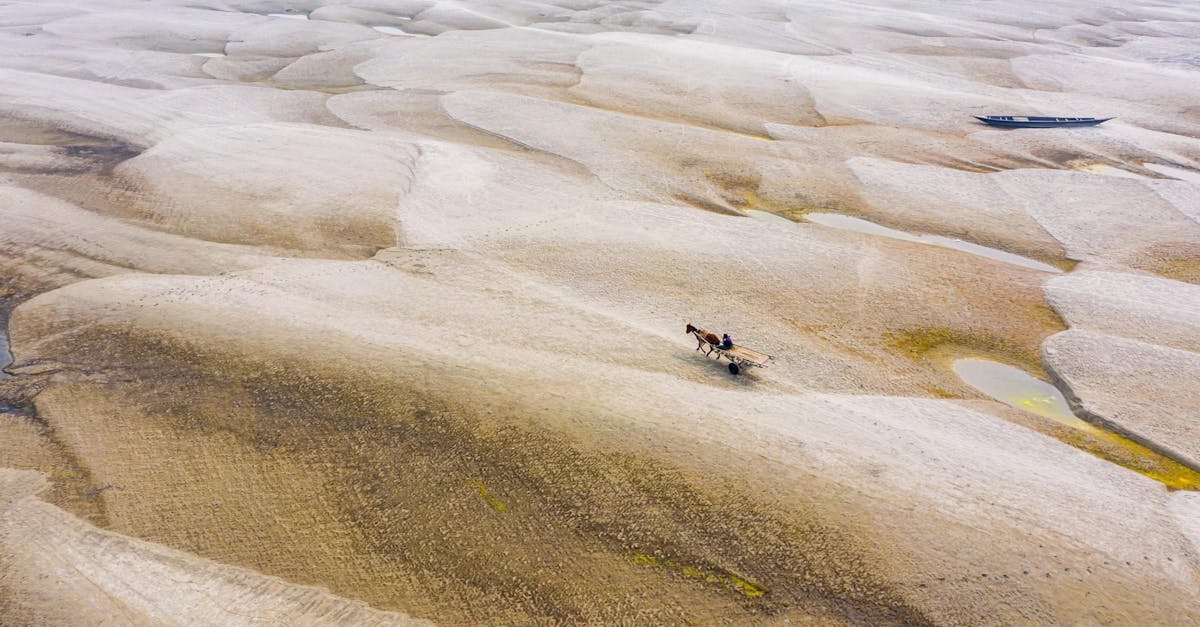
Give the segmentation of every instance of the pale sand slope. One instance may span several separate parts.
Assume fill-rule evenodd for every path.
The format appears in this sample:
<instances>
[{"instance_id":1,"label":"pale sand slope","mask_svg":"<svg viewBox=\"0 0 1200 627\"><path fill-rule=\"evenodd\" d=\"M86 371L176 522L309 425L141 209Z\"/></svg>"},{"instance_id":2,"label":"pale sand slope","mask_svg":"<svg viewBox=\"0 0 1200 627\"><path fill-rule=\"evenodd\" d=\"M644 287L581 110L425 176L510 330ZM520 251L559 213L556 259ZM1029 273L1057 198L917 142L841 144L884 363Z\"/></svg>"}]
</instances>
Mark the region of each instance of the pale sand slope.
<instances>
[{"instance_id":1,"label":"pale sand slope","mask_svg":"<svg viewBox=\"0 0 1200 627\"><path fill-rule=\"evenodd\" d=\"M1047 363L1083 401L1083 408L1110 421L1126 430L1176 453L1175 457L1193 466L1200 465L1200 415L1197 404L1200 400L1195 382L1200 375L1200 354L1087 331L1073 329L1051 337L1045 345Z\"/></svg>"},{"instance_id":2,"label":"pale sand slope","mask_svg":"<svg viewBox=\"0 0 1200 627\"><path fill-rule=\"evenodd\" d=\"M297 586L243 569L215 564L188 554L96 529L33 496L45 481L34 472L5 470L0 471L0 543L5 548L0 563L4 565L5 620L9 625L24 622L47 624L114 623L133 625L189 624L194 625L255 625L273 621L299 625L426 625L426 621L415 620L396 613L373 610L360 603L341 599L316 588Z\"/></svg>"},{"instance_id":3,"label":"pale sand slope","mask_svg":"<svg viewBox=\"0 0 1200 627\"><path fill-rule=\"evenodd\" d=\"M958 355L984 356L1060 376L1085 410L1195 464L1196 287L1200 279L1198 66L1200 29L1184 5L893 1L877 5L756 0L727 6L683 0L638 5L441 0L154 2L99 0L0 6L0 313L18 302L9 328L17 363L0 396L36 408L0 420L0 466L41 471L49 480L6 469L0 623L63 624L120 616L127 622L390 622L410 616L446 623L1024 623L1185 624L1200 621L1197 500L1048 437L959 381L947 366ZM949 235L1078 269L1054 276L951 250L824 227L748 219L742 210L849 213L911 231ZM769 371L735 379L693 351L684 322L706 324L777 357ZM989 130L968 118L983 113L1118 115L1103 127L1050 132Z\"/></svg>"},{"instance_id":4,"label":"pale sand slope","mask_svg":"<svg viewBox=\"0 0 1200 627\"><path fill-rule=\"evenodd\" d=\"M1048 339L1045 352L1047 364L1082 400L1082 408L1149 442L1159 443L1193 465L1200 465L1200 398L1195 382L1200 375L1200 348L1195 331L1200 327L1200 287L1154 277L1105 272L1078 272L1049 281L1046 288L1052 302L1073 329Z\"/></svg>"},{"instance_id":5,"label":"pale sand slope","mask_svg":"<svg viewBox=\"0 0 1200 627\"><path fill-rule=\"evenodd\" d=\"M282 257L268 257L264 249L206 242L118 221L108 220L63 201L8 184L0 186L5 196L5 229L0 235L0 244L19 258L37 260L36 264L15 264L6 257L5 266L14 265L10 278L15 284L23 278L34 283L45 281L73 282L79 275L102 276L126 272L133 267L152 272L195 274L219 273L226 270L250 268ZM33 276L20 277L21 270L34 270ZM52 272L58 275L57 279L50 278Z\"/></svg>"}]
</instances>

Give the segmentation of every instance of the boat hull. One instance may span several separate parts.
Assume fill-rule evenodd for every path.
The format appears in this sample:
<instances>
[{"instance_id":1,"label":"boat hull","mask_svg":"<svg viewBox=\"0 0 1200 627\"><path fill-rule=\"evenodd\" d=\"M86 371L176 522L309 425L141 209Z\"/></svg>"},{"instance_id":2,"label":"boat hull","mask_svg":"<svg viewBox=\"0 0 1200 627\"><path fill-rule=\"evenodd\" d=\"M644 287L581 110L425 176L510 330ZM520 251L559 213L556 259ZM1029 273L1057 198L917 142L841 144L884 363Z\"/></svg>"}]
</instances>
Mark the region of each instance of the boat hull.
<instances>
[{"instance_id":1,"label":"boat hull","mask_svg":"<svg viewBox=\"0 0 1200 627\"><path fill-rule=\"evenodd\" d=\"M1017 118L1013 116L974 116L983 123L993 126L1007 128L1042 128L1095 126L1112 118Z\"/></svg>"}]
</instances>

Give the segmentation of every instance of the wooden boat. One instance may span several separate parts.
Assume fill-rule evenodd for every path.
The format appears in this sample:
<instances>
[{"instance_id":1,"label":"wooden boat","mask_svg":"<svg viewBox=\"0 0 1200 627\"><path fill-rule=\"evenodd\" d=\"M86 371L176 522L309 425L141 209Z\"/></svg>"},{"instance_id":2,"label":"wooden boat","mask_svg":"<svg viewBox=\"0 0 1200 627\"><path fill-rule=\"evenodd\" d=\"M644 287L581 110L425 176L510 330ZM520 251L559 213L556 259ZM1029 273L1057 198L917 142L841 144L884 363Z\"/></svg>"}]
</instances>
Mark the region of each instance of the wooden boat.
<instances>
[{"instance_id":1,"label":"wooden boat","mask_svg":"<svg viewBox=\"0 0 1200 627\"><path fill-rule=\"evenodd\" d=\"M979 120L991 126L1014 128L1036 128L1093 126L1107 121L1113 118L1069 117L1015 116L974 116Z\"/></svg>"}]
</instances>

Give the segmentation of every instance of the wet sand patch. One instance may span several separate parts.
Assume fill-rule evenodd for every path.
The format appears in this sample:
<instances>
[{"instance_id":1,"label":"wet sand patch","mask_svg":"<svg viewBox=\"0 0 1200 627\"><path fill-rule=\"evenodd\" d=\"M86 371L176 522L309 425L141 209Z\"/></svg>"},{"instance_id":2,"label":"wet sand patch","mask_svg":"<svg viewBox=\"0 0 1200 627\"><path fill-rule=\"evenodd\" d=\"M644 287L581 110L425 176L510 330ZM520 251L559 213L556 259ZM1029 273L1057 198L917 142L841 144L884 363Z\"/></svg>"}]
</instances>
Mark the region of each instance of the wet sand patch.
<instances>
[{"instance_id":1,"label":"wet sand patch","mask_svg":"<svg viewBox=\"0 0 1200 627\"><path fill-rule=\"evenodd\" d=\"M0 142L45 146L62 146L87 144L96 142L97 138L79 134L37 120L6 116L2 116L0 120Z\"/></svg>"},{"instance_id":2,"label":"wet sand patch","mask_svg":"<svg viewBox=\"0 0 1200 627\"><path fill-rule=\"evenodd\" d=\"M1160 275L1170 279L1200 285L1200 256L1183 258L1165 259L1151 265L1148 269Z\"/></svg>"},{"instance_id":3,"label":"wet sand patch","mask_svg":"<svg viewBox=\"0 0 1200 627\"><path fill-rule=\"evenodd\" d=\"M1047 311L1034 311L1043 318L1036 321L1043 329L1043 335L1023 341L980 331L958 329L947 327L916 327L885 333L884 338L888 346L916 362L929 361L946 362L966 355L987 356L1019 364L1032 371L1045 374L1040 362L1040 342L1044 335L1049 335L1064 328L1060 319L1047 307Z\"/></svg>"},{"instance_id":4,"label":"wet sand patch","mask_svg":"<svg viewBox=\"0 0 1200 627\"><path fill-rule=\"evenodd\" d=\"M8 116L1 116L0 121L0 143L22 144L40 148L56 159L43 164L29 164L25 166L6 166L3 170L18 175L70 176L94 172L104 176L111 174L114 168L122 162L141 154L142 148L127 141L111 137L85 134L71 130L65 126L39 119Z\"/></svg>"}]
</instances>

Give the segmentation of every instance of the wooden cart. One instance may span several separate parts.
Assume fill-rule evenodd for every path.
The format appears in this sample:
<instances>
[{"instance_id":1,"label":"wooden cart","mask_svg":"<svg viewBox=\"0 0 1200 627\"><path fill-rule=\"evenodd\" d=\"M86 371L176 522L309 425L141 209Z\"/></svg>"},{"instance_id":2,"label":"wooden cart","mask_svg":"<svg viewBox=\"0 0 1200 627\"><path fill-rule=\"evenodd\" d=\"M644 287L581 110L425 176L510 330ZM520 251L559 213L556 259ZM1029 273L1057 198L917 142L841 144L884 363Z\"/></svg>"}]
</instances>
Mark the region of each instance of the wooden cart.
<instances>
[{"instance_id":1,"label":"wooden cart","mask_svg":"<svg viewBox=\"0 0 1200 627\"><path fill-rule=\"evenodd\" d=\"M729 361L728 368L729 372L734 375L739 374L742 368L751 367L765 367L772 356L736 344L729 348L723 348L716 335L704 329L687 324L687 332L695 337L698 343L696 350L704 352L706 358L715 354L718 361L723 357Z\"/></svg>"}]
</instances>

